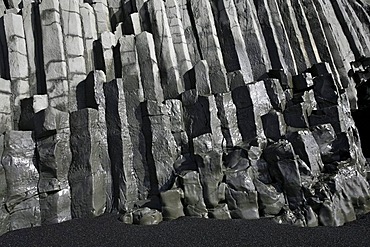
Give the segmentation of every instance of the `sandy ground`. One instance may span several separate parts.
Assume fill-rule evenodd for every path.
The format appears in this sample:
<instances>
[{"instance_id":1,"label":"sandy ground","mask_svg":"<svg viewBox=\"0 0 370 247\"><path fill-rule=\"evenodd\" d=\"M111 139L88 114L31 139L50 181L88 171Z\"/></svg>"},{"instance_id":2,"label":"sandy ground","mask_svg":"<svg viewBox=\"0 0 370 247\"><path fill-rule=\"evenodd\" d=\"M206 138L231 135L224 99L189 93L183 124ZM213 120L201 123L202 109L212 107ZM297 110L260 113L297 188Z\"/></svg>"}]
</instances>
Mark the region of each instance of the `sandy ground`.
<instances>
[{"instance_id":1,"label":"sandy ground","mask_svg":"<svg viewBox=\"0 0 370 247\"><path fill-rule=\"evenodd\" d=\"M13 246L35 246L39 247L48 246L67 246L71 247L78 246L169 246L225 246L300 246L370 246L370 213L354 222L348 223L341 227L327 227L301 228L288 225L278 225L269 219L251 220L226 220L198 219L186 217L152 226L127 225L119 221L117 215L110 214L91 219L77 219L59 224L19 230L7 233L0 237L0 247Z\"/></svg>"}]
</instances>

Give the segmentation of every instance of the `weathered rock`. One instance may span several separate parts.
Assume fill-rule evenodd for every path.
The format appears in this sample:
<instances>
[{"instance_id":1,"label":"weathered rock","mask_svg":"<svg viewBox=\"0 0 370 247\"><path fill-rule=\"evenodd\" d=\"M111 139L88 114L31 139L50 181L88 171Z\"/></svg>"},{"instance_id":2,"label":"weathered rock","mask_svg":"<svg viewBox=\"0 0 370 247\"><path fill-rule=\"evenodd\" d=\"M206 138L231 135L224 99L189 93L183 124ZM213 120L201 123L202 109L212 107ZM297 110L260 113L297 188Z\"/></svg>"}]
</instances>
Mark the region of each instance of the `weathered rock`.
<instances>
[{"instance_id":1,"label":"weathered rock","mask_svg":"<svg viewBox=\"0 0 370 247\"><path fill-rule=\"evenodd\" d=\"M274 141L277 141L285 136L287 129L283 114L275 110L270 110L270 112L262 116L262 120L263 128L266 138L268 138Z\"/></svg>"},{"instance_id":2,"label":"weathered rock","mask_svg":"<svg viewBox=\"0 0 370 247\"><path fill-rule=\"evenodd\" d=\"M101 130L99 127L99 114L97 110L93 109L85 109L74 112L70 114L70 125L71 131L70 142L72 154L72 162L69 171L68 178L71 189L71 209L72 217L75 218L97 216L103 214L107 208L106 187L106 176L110 176L104 171L105 161L101 156L101 152L99 134Z\"/></svg>"},{"instance_id":3,"label":"weathered rock","mask_svg":"<svg viewBox=\"0 0 370 247\"><path fill-rule=\"evenodd\" d=\"M138 209L134 211L133 212L133 224L144 225L155 225L159 223L163 220L162 215L159 211L145 207L144 208Z\"/></svg>"},{"instance_id":4,"label":"weathered rock","mask_svg":"<svg viewBox=\"0 0 370 247\"><path fill-rule=\"evenodd\" d=\"M69 115L52 108L49 108L37 113L35 120L36 125L42 127L35 130L37 140L37 149L39 160L38 166L39 166L40 179L38 183L38 191L40 195L41 223L44 224L59 223L71 219L71 201L70 188L68 180L68 175L70 164L72 160L71 150L69 146L70 142Z\"/></svg>"},{"instance_id":5,"label":"weathered rock","mask_svg":"<svg viewBox=\"0 0 370 247\"><path fill-rule=\"evenodd\" d=\"M266 42L262 32L262 29L258 20L256 9L253 1L249 0L235 0L235 5L241 30L244 40L245 45L249 60L252 70L254 80L259 80L265 73L271 69L271 64L268 51L266 46Z\"/></svg>"},{"instance_id":6,"label":"weathered rock","mask_svg":"<svg viewBox=\"0 0 370 247\"><path fill-rule=\"evenodd\" d=\"M0 77L0 101L2 102L0 106L0 133L3 133L12 129L13 127L12 106L12 98L11 81L2 79Z\"/></svg>"},{"instance_id":7,"label":"weathered rock","mask_svg":"<svg viewBox=\"0 0 370 247\"><path fill-rule=\"evenodd\" d=\"M205 203L204 203L202 186L200 182L199 175L196 171L189 171L180 175L182 183L184 187L184 200L185 206L184 210L186 215L189 216L202 217L207 218L207 211Z\"/></svg>"},{"instance_id":8,"label":"weathered rock","mask_svg":"<svg viewBox=\"0 0 370 247\"><path fill-rule=\"evenodd\" d=\"M113 207L114 207L121 211L127 211L132 208L135 201L138 200L138 190L135 171L134 168L133 145L131 139L127 115L125 94L124 93L123 80L114 80L104 85L104 91L106 103L106 112L105 116L107 124L107 137L109 154L112 164L112 168L113 202Z\"/></svg>"},{"instance_id":9,"label":"weathered rock","mask_svg":"<svg viewBox=\"0 0 370 247\"><path fill-rule=\"evenodd\" d=\"M136 181L138 188L139 198L145 198L150 188L148 169L146 165L146 157L145 159L146 150L144 136L142 132L142 116L140 103L144 101L144 94L141 74L141 70L139 64L138 56L135 38L132 34L127 36L124 36L119 39L121 52L122 72L122 84L126 102L126 107L128 127L132 145L134 169L136 173Z\"/></svg>"},{"instance_id":10,"label":"weathered rock","mask_svg":"<svg viewBox=\"0 0 370 247\"><path fill-rule=\"evenodd\" d=\"M202 58L206 59L210 69L210 77L212 93L220 93L229 91L229 88L227 84L226 71L221 51L216 29L214 22L214 19L209 1L202 0L198 1L192 0L190 3L192 13L195 22L197 34L199 38L199 44Z\"/></svg>"},{"instance_id":11,"label":"weathered rock","mask_svg":"<svg viewBox=\"0 0 370 247\"><path fill-rule=\"evenodd\" d=\"M221 130L223 135L226 140L226 147L232 148L233 147L242 144L242 137L238 127L238 124L236 112L236 107L233 102L231 93L220 93L215 96L218 113L217 114L221 122Z\"/></svg>"},{"instance_id":12,"label":"weathered rock","mask_svg":"<svg viewBox=\"0 0 370 247\"><path fill-rule=\"evenodd\" d=\"M185 192L180 189L171 189L160 193L161 200L162 204L162 210L163 220L171 220L176 219L180 217L185 216L183 206L180 199L184 198L184 193Z\"/></svg>"},{"instance_id":13,"label":"weathered rock","mask_svg":"<svg viewBox=\"0 0 370 247\"><path fill-rule=\"evenodd\" d=\"M287 139L292 143L295 153L310 167L312 174L317 175L323 167L323 165L320 154L320 148L316 142L311 132L307 130L303 131L300 131L288 134Z\"/></svg>"},{"instance_id":14,"label":"weathered rock","mask_svg":"<svg viewBox=\"0 0 370 247\"><path fill-rule=\"evenodd\" d=\"M164 104L153 101L145 101L142 108L143 120L143 131L145 138L146 147L147 153L146 157L150 176L151 188L152 193L156 194L167 190L172 187L175 178L173 165L177 158L176 143L171 133L171 127L170 118L166 112L166 108Z\"/></svg>"},{"instance_id":15,"label":"weathered rock","mask_svg":"<svg viewBox=\"0 0 370 247\"><path fill-rule=\"evenodd\" d=\"M87 3L84 3L80 4L80 10L81 20L83 28L83 34L85 51L84 56L86 64L86 72L89 72L93 70L94 60L93 43L96 39L97 41L97 36L98 36L95 23L96 23L96 19L95 17L94 10L91 5Z\"/></svg>"},{"instance_id":16,"label":"weathered rock","mask_svg":"<svg viewBox=\"0 0 370 247\"><path fill-rule=\"evenodd\" d=\"M184 91L184 86L182 82L179 74L176 54L175 49L173 42L167 16L165 6L163 1L157 0L150 0L147 2L148 10L152 26L152 30L158 64L158 66L161 72L161 82L164 94L164 99L175 98Z\"/></svg>"},{"instance_id":17,"label":"weathered rock","mask_svg":"<svg viewBox=\"0 0 370 247\"><path fill-rule=\"evenodd\" d=\"M154 101L163 102L164 98L164 93L161 85L160 78L159 70L157 61L154 42L153 35L147 32L144 32L136 36L136 44L139 64L141 69L140 68L140 72L144 94L145 99Z\"/></svg>"},{"instance_id":18,"label":"weathered rock","mask_svg":"<svg viewBox=\"0 0 370 247\"><path fill-rule=\"evenodd\" d=\"M37 164L34 161L35 147L35 143L32 137L32 132L28 131L9 131L11 132L6 132L4 142L4 150L2 158L2 163L6 176L6 184L11 185L7 187L6 203L6 208L10 214L9 219L9 230L14 230L37 225L40 225L41 222L39 201L37 188L39 177Z\"/></svg>"},{"instance_id":19,"label":"weathered rock","mask_svg":"<svg viewBox=\"0 0 370 247\"><path fill-rule=\"evenodd\" d=\"M187 71L191 69L192 65L189 50L187 44L183 22L183 17L180 13L179 1L173 0L169 0L165 2L165 4L167 17L173 44L176 55L178 68L180 76L183 76Z\"/></svg>"}]
</instances>

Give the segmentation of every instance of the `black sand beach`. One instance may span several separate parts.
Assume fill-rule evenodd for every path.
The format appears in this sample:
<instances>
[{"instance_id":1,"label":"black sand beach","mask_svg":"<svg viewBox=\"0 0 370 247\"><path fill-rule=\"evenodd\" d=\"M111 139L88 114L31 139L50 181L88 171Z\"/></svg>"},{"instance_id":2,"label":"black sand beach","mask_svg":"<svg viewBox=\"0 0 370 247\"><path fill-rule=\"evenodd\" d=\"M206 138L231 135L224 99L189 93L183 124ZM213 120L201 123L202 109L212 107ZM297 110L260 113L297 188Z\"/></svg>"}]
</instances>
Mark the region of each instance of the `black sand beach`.
<instances>
[{"instance_id":1,"label":"black sand beach","mask_svg":"<svg viewBox=\"0 0 370 247\"><path fill-rule=\"evenodd\" d=\"M235 246L370 246L370 213L354 222L348 223L341 227L327 227L303 228L287 225L278 225L269 219L251 220L229 220L225 221L208 219L182 218L173 221L163 222L158 225L150 226L126 225L119 221L117 215L110 214L91 219L77 219L59 224L19 230L7 233L0 237L0 247L17 246L21 247L28 246L42 247L47 246L112 246L214 246L222 246L226 247Z\"/></svg>"}]
</instances>

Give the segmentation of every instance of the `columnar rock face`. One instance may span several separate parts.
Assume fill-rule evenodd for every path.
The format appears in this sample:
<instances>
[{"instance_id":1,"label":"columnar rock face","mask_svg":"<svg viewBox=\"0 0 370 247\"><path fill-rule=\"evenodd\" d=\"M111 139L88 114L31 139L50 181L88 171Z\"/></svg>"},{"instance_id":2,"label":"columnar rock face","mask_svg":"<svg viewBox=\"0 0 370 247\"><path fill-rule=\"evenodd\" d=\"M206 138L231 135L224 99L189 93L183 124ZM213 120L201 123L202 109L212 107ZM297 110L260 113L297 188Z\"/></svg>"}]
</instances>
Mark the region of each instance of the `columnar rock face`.
<instances>
[{"instance_id":1,"label":"columnar rock face","mask_svg":"<svg viewBox=\"0 0 370 247\"><path fill-rule=\"evenodd\" d=\"M273 217L277 222L305 226L340 226L370 211L370 168L367 158L370 154L366 145L361 146L362 129L358 130L352 115L368 115L370 72L370 7L360 0L224 0L220 1L198 0L145 0L127 1L105 0L88 1L70 0L17 1L0 1L0 234L20 228L57 223L75 218L100 216L105 213L120 213L125 223L152 224L185 216L222 219Z\"/></svg>"}]
</instances>

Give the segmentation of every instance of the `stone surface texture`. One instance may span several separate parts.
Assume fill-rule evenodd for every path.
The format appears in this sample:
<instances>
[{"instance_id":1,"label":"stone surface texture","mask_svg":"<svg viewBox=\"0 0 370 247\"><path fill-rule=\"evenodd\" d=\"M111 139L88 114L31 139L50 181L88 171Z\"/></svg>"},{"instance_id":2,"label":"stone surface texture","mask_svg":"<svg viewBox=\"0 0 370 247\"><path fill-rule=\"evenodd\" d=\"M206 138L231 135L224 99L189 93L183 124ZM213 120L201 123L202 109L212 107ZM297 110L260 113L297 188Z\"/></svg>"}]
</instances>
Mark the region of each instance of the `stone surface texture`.
<instances>
[{"instance_id":1,"label":"stone surface texture","mask_svg":"<svg viewBox=\"0 0 370 247\"><path fill-rule=\"evenodd\" d=\"M135 0L86 0L0 1L0 235L8 231L29 227L58 223L76 218L100 216L105 213L118 213L122 222L129 224L152 225L186 216L222 219L256 219L272 216L277 222L303 226L340 226L370 212L370 156L368 123L365 119L370 113L370 6L362 0Z\"/></svg>"}]
</instances>

